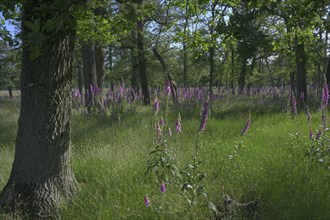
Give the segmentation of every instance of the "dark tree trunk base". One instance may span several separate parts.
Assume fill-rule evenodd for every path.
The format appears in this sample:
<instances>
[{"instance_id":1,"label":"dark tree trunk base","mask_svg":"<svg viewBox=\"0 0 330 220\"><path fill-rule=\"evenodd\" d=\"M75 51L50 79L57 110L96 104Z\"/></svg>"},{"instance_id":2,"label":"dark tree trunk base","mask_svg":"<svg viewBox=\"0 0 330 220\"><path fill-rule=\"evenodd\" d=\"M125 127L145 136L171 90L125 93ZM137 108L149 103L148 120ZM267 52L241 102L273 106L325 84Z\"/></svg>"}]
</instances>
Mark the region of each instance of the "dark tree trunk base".
<instances>
[{"instance_id":1,"label":"dark tree trunk base","mask_svg":"<svg viewBox=\"0 0 330 220\"><path fill-rule=\"evenodd\" d=\"M29 185L23 184L18 185L10 181L3 190L0 196L0 207L4 212L22 215L23 219L59 219L59 209L62 202L67 199L71 198L76 189L76 183L74 179L70 183L66 182L61 184L54 181L48 181L43 184L33 184Z\"/></svg>"}]
</instances>

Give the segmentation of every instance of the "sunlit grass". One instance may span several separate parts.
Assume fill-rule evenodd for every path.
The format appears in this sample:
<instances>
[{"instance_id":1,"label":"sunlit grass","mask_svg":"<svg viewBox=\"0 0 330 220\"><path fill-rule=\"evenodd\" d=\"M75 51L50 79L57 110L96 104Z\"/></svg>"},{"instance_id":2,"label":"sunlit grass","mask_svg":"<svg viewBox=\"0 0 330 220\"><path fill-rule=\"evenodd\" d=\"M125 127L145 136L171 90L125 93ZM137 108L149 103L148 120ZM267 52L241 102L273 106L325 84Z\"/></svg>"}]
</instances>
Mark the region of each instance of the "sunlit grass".
<instances>
[{"instance_id":1,"label":"sunlit grass","mask_svg":"<svg viewBox=\"0 0 330 220\"><path fill-rule=\"evenodd\" d=\"M203 162L201 168L208 173L205 183L207 187L208 197L207 201L214 203L220 211L224 212L223 200L225 193L238 202L260 201L262 219L330 219L330 171L314 163L306 157L304 143L308 143L308 129L304 112L299 115L299 125L300 137L297 141L289 134L295 134L297 128L295 119L285 112L284 108L274 105L265 106L259 105L248 99L243 102L231 99L214 104L212 112L202 139L201 153ZM72 200L62 207L62 219L212 219L212 212L200 207L191 213L185 202L172 195L173 186L169 186L166 194L160 194L158 185L153 185L146 173L147 162L154 141L153 115L151 107L138 107L138 113L125 115L120 122L98 115L82 115L75 112L73 117L72 138L72 157L74 173L79 185L79 189ZM13 148L16 134L18 111L7 102L2 105L0 113L1 120L0 127L0 187L4 187L10 171L13 155ZM175 136L176 162L183 169L193 153L200 121L199 111L181 112L182 122L182 133ZM146 194L161 201L168 201L160 211L156 211L153 205L156 201L151 200L151 207L146 207L142 199ZM240 133L244 126L248 113L251 109L252 121L250 129L244 137L240 137ZM171 109L169 120L173 131L175 130L175 119L179 110ZM313 113L313 130L317 129L321 122L319 113ZM241 140L242 146L237 149L236 147Z\"/></svg>"}]
</instances>

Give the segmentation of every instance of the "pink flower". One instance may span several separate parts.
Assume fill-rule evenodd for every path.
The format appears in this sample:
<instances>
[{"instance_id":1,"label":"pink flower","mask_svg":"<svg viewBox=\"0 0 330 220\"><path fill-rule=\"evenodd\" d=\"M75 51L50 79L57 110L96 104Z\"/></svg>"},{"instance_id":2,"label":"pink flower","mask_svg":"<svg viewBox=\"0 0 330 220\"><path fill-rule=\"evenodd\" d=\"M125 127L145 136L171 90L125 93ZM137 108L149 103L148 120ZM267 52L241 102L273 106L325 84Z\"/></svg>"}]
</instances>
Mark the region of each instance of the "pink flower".
<instances>
[{"instance_id":1,"label":"pink flower","mask_svg":"<svg viewBox=\"0 0 330 220\"><path fill-rule=\"evenodd\" d=\"M169 136L172 136L172 131L170 127L168 131Z\"/></svg>"},{"instance_id":2,"label":"pink flower","mask_svg":"<svg viewBox=\"0 0 330 220\"><path fill-rule=\"evenodd\" d=\"M161 185L160 189L162 193L165 193L166 191L166 186L164 182L161 184Z\"/></svg>"},{"instance_id":3,"label":"pink flower","mask_svg":"<svg viewBox=\"0 0 330 220\"><path fill-rule=\"evenodd\" d=\"M322 108L326 108L328 104L329 97L329 93L328 86L326 82L326 80L324 83L322 95Z\"/></svg>"},{"instance_id":4,"label":"pink flower","mask_svg":"<svg viewBox=\"0 0 330 220\"><path fill-rule=\"evenodd\" d=\"M170 80L168 80L166 90L166 95L169 96L170 96L171 92L170 84Z\"/></svg>"},{"instance_id":5,"label":"pink flower","mask_svg":"<svg viewBox=\"0 0 330 220\"><path fill-rule=\"evenodd\" d=\"M200 131L204 131L206 126L207 116L208 118L208 105L209 107L208 99L207 99L204 104L204 107L202 115L202 119L200 127Z\"/></svg>"},{"instance_id":6,"label":"pink flower","mask_svg":"<svg viewBox=\"0 0 330 220\"><path fill-rule=\"evenodd\" d=\"M246 124L240 135L241 136L245 135L249 129L251 124L251 115L249 112L249 116L246 122Z\"/></svg>"},{"instance_id":7,"label":"pink flower","mask_svg":"<svg viewBox=\"0 0 330 220\"><path fill-rule=\"evenodd\" d=\"M176 132L179 133L182 131L181 118L181 117L179 112L178 117L176 121Z\"/></svg>"},{"instance_id":8,"label":"pink flower","mask_svg":"<svg viewBox=\"0 0 330 220\"><path fill-rule=\"evenodd\" d=\"M147 196L144 196L144 201L146 206L149 207L150 205L150 201Z\"/></svg>"},{"instance_id":9,"label":"pink flower","mask_svg":"<svg viewBox=\"0 0 330 220\"><path fill-rule=\"evenodd\" d=\"M155 97L154 106L155 114L158 114L159 108L159 104L157 96Z\"/></svg>"}]
</instances>

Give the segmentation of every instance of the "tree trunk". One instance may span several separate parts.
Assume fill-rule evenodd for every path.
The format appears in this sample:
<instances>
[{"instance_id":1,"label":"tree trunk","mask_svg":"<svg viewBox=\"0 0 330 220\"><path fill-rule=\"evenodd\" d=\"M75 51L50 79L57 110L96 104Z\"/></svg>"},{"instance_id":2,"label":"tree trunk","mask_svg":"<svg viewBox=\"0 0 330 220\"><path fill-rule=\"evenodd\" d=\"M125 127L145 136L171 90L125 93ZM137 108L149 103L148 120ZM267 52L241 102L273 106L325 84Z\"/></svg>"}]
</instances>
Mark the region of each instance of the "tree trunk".
<instances>
[{"instance_id":1,"label":"tree trunk","mask_svg":"<svg viewBox=\"0 0 330 220\"><path fill-rule=\"evenodd\" d=\"M187 88L187 46L185 37L187 32L188 22L189 21L188 18L189 0L186 0L185 3L185 14L184 31L184 35L183 33L184 38L182 42L183 50L183 79L184 87Z\"/></svg>"},{"instance_id":2,"label":"tree trunk","mask_svg":"<svg viewBox=\"0 0 330 220\"><path fill-rule=\"evenodd\" d=\"M95 88L96 82L96 75L95 54L95 48L93 43L89 42L85 42L82 44L82 48L83 68L84 81L85 91L85 106L88 107L88 111L90 111L92 105L94 105L94 97L93 88Z\"/></svg>"},{"instance_id":3,"label":"tree trunk","mask_svg":"<svg viewBox=\"0 0 330 220\"><path fill-rule=\"evenodd\" d=\"M113 47L109 46L109 59L108 57L109 64L109 68L111 74L113 70L113 57L112 48ZM115 87L114 81L112 78L110 81L110 88L113 93L114 91L114 85Z\"/></svg>"},{"instance_id":4,"label":"tree trunk","mask_svg":"<svg viewBox=\"0 0 330 220\"><path fill-rule=\"evenodd\" d=\"M131 57L130 55L131 63L131 84L132 88L136 94L137 91L138 93L139 87L139 74L138 69L139 71L139 66L137 57L136 48L132 48L134 49L131 49Z\"/></svg>"},{"instance_id":5,"label":"tree trunk","mask_svg":"<svg viewBox=\"0 0 330 220\"><path fill-rule=\"evenodd\" d=\"M241 66L241 70L238 81L239 89L239 94L243 94L245 85L246 75L247 64L247 60L245 58L241 60L242 62Z\"/></svg>"},{"instance_id":6,"label":"tree trunk","mask_svg":"<svg viewBox=\"0 0 330 220\"><path fill-rule=\"evenodd\" d=\"M328 58L327 70L326 73L326 77L328 88L330 88L330 55Z\"/></svg>"},{"instance_id":7,"label":"tree trunk","mask_svg":"<svg viewBox=\"0 0 330 220\"><path fill-rule=\"evenodd\" d=\"M144 104L146 105L150 104L150 99L149 95L148 82L146 70L146 61L144 47L143 25L144 26L142 19L138 19L137 22L137 42L138 62L138 67L140 79L141 87L142 91L143 99Z\"/></svg>"},{"instance_id":8,"label":"tree trunk","mask_svg":"<svg viewBox=\"0 0 330 220\"><path fill-rule=\"evenodd\" d=\"M82 62L80 61L79 60L77 69L78 81L78 87L80 94L82 94L83 86L83 77L82 73L83 75L82 68Z\"/></svg>"},{"instance_id":9,"label":"tree trunk","mask_svg":"<svg viewBox=\"0 0 330 220\"><path fill-rule=\"evenodd\" d=\"M131 86L135 93L137 93L139 89L139 74L138 69L139 71L138 57L137 50L136 45L137 47L137 40L136 31L134 28L131 33L132 37L132 45L134 45L130 48L130 52L131 70Z\"/></svg>"},{"instance_id":10,"label":"tree trunk","mask_svg":"<svg viewBox=\"0 0 330 220\"><path fill-rule=\"evenodd\" d=\"M13 96L12 91L12 87L10 85L8 88L8 93L10 98L14 97Z\"/></svg>"},{"instance_id":11,"label":"tree trunk","mask_svg":"<svg viewBox=\"0 0 330 220\"><path fill-rule=\"evenodd\" d=\"M96 72L97 82L97 86L99 90L99 92L97 95L99 108L103 106L103 93L105 74L105 55L104 48L103 48L100 46L95 46L95 62Z\"/></svg>"},{"instance_id":12,"label":"tree trunk","mask_svg":"<svg viewBox=\"0 0 330 220\"><path fill-rule=\"evenodd\" d=\"M23 53L22 58L21 81L21 106L14 160L10 177L0 196L0 208L6 206L12 211L16 211L17 205L24 215L28 215L33 219L41 218L48 219L57 216L61 201L71 197L75 190L76 182L72 172L70 159L71 114L72 66L75 30L71 29L52 33L52 36L41 42L40 55L33 62L29 58L30 52L27 46L27 34L31 32L24 24L26 20L32 22L37 18L43 24L47 19L58 20L66 20L73 19L73 11L71 7L65 7L61 13L50 11L47 18L35 16L34 10L48 1L26 1L23 5L22 30Z\"/></svg>"},{"instance_id":13,"label":"tree trunk","mask_svg":"<svg viewBox=\"0 0 330 220\"><path fill-rule=\"evenodd\" d=\"M214 48L212 45L209 49L209 61L210 67L209 71L210 76L209 89L209 93L211 102L210 103L212 102L213 98L213 89L214 73Z\"/></svg>"},{"instance_id":14,"label":"tree trunk","mask_svg":"<svg viewBox=\"0 0 330 220\"><path fill-rule=\"evenodd\" d=\"M295 73L293 70L290 74L290 85L291 91L293 91L294 93L295 89Z\"/></svg>"},{"instance_id":15,"label":"tree trunk","mask_svg":"<svg viewBox=\"0 0 330 220\"><path fill-rule=\"evenodd\" d=\"M233 47L231 47L231 78L230 82L232 93L233 94L235 95L236 92L235 91L234 79L235 61L235 52Z\"/></svg>"},{"instance_id":16,"label":"tree trunk","mask_svg":"<svg viewBox=\"0 0 330 220\"><path fill-rule=\"evenodd\" d=\"M307 76L306 67L306 59L305 54L304 43L303 42L299 43L297 37L295 39L295 45L296 65L296 83L297 97L302 97L302 93L304 98L302 101L300 98L299 100L299 104L303 104L303 100L306 103L307 99L307 91L306 74Z\"/></svg>"},{"instance_id":17,"label":"tree trunk","mask_svg":"<svg viewBox=\"0 0 330 220\"><path fill-rule=\"evenodd\" d=\"M167 66L164 59L158 52L156 47L154 47L153 50L154 56L157 58L161 65L163 69L165 77L165 82L169 81L170 83L170 87L173 100L174 105L176 105L178 104L177 95L177 89L174 81L171 76Z\"/></svg>"}]
</instances>

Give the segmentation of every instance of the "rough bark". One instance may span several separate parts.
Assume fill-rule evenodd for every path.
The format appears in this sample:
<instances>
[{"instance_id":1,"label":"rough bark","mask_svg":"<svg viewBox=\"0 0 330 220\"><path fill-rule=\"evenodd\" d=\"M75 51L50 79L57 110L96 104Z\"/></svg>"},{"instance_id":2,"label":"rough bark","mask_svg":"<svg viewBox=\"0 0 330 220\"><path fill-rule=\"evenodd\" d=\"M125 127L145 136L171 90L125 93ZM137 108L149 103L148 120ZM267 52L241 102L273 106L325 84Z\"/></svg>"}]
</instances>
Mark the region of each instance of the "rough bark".
<instances>
[{"instance_id":1,"label":"rough bark","mask_svg":"<svg viewBox=\"0 0 330 220\"><path fill-rule=\"evenodd\" d=\"M307 73L306 68L306 58L305 54L304 43L302 42L298 42L297 36L295 39L295 47L296 67L296 87L297 97L301 97L302 93L304 98L303 100L299 99L299 104L303 104L304 101L306 104L307 98L307 88L306 77Z\"/></svg>"},{"instance_id":2,"label":"rough bark","mask_svg":"<svg viewBox=\"0 0 330 220\"><path fill-rule=\"evenodd\" d=\"M9 180L0 195L0 207L6 207L10 211L16 211L16 207L24 214L33 219L45 219L56 218L60 204L65 198L70 198L75 190L76 183L72 171L70 163L71 106L71 93L72 65L75 29L53 33L52 37L41 42L41 55L33 61L29 60L30 51L27 45L27 34L31 31L24 25L24 21L32 21L37 18L33 13L33 9L46 1L26 1L23 6L22 29L23 47L21 77L21 105L14 160ZM50 12L51 19L55 20L62 19L72 19L72 7L59 12ZM45 22L44 17L40 17L40 22Z\"/></svg>"},{"instance_id":3,"label":"rough bark","mask_svg":"<svg viewBox=\"0 0 330 220\"><path fill-rule=\"evenodd\" d=\"M146 105L150 104L150 100L148 86L148 82L146 68L146 62L144 46L144 37L143 33L144 29L144 22L140 19L138 19L137 22L137 41L138 61L138 67L140 80L142 93L143 97L143 103Z\"/></svg>"}]
</instances>

